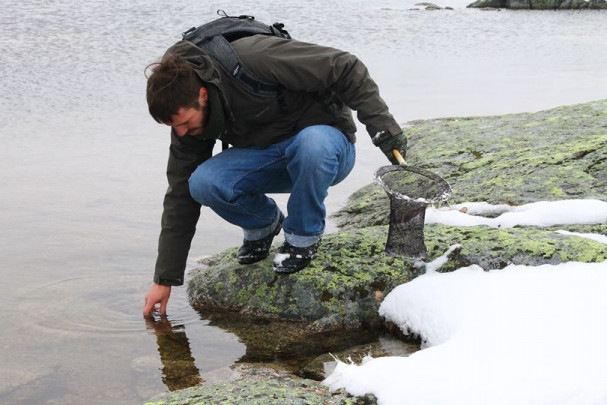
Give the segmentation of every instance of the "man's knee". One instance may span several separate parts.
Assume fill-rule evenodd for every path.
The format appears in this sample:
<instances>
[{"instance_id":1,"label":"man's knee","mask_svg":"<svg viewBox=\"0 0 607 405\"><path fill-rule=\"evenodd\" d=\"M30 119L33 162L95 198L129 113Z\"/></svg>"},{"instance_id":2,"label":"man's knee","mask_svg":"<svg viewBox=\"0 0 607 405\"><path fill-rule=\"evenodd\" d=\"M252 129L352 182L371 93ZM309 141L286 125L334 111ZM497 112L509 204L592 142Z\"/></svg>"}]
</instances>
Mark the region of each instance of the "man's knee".
<instances>
[{"instance_id":1,"label":"man's knee","mask_svg":"<svg viewBox=\"0 0 607 405\"><path fill-rule=\"evenodd\" d=\"M215 181L216 177L209 172L203 164L198 167L190 176L188 181L190 193L193 199L202 205L210 207L220 192L218 186Z\"/></svg>"},{"instance_id":2,"label":"man's knee","mask_svg":"<svg viewBox=\"0 0 607 405\"><path fill-rule=\"evenodd\" d=\"M317 125L304 128L297 136L297 152L311 158L323 159L329 157L337 157L347 140L341 132L335 128L324 125Z\"/></svg>"}]
</instances>

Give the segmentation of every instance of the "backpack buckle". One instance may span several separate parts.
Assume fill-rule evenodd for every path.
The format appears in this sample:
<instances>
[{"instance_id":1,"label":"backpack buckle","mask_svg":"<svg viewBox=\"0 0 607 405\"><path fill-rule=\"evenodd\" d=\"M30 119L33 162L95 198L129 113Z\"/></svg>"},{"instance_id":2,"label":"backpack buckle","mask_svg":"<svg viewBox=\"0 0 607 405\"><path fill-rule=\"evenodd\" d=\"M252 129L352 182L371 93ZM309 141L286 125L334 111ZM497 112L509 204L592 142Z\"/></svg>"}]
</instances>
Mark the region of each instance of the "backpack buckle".
<instances>
[{"instance_id":1,"label":"backpack buckle","mask_svg":"<svg viewBox=\"0 0 607 405\"><path fill-rule=\"evenodd\" d=\"M193 32L198 28L196 27L192 27L186 31L182 33L182 39L185 39L186 37L187 36Z\"/></svg>"}]
</instances>

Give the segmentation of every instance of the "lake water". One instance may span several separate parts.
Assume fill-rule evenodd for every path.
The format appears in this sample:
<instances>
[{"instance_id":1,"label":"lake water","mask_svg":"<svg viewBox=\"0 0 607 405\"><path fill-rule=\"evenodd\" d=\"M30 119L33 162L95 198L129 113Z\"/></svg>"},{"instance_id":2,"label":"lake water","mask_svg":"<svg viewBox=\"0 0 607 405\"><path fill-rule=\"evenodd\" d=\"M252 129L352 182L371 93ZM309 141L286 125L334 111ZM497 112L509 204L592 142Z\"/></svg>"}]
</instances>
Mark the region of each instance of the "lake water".
<instances>
[{"instance_id":1,"label":"lake water","mask_svg":"<svg viewBox=\"0 0 607 405\"><path fill-rule=\"evenodd\" d=\"M175 386L165 351L167 339L183 350L179 359L187 364L189 383L225 378L229 365L248 357L243 339L188 307L184 288L175 288L170 304L168 324L147 326L141 315L144 294L152 279L165 178L169 131L149 118L146 107L144 67L158 58L188 28L214 18L217 8L232 14L252 14L267 22L282 21L295 38L346 49L363 58L399 122L432 117L484 115L532 111L607 97L607 11L484 11L464 8L468 1L458 0L438 4L456 8L452 11L415 11L410 0L344 1L230 1L202 2L138 0L115 2L96 0L3 1L0 17L0 227L0 273L4 318L0 332L0 403L23 404L138 403ZM353 191L372 181L373 170L387 162L371 144L361 126L357 164L351 177L332 190L327 201L328 212L335 212ZM219 220L212 212L204 210L189 262L241 243L240 230ZM278 197L279 205L286 207L286 197Z\"/></svg>"}]
</instances>

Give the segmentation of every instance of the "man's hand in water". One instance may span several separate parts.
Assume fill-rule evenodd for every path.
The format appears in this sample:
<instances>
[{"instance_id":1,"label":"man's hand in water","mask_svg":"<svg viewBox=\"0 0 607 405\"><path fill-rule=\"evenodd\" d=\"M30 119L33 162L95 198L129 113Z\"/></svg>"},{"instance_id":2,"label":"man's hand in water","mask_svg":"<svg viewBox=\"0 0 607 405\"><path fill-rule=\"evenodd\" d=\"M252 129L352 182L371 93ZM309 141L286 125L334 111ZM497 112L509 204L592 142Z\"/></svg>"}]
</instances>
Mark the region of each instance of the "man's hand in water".
<instances>
[{"instance_id":1,"label":"man's hand in water","mask_svg":"<svg viewBox=\"0 0 607 405\"><path fill-rule=\"evenodd\" d=\"M167 286L156 284L154 283L147 292L145 296L145 303L143 313L144 316L149 316L155 308L156 303L160 303L159 313L162 315L166 315L166 309L169 299L171 292L171 286Z\"/></svg>"}]
</instances>

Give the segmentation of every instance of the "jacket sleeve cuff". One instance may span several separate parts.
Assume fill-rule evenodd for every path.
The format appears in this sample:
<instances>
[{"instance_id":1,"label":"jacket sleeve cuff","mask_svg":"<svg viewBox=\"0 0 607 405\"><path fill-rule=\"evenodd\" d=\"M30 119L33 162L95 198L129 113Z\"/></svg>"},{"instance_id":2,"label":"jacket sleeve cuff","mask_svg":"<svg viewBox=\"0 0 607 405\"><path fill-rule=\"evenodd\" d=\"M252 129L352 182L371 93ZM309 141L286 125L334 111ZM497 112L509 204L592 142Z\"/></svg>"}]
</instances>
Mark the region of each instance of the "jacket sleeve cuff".
<instances>
[{"instance_id":1,"label":"jacket sleeve cuff","mask_svg":"<svg viewBox=\"0 0 607 405\"><path fill-rule=\"evenodd\" d=\"M403 129L396 125L392 126L386 130L381 131L371 135L371 139L374 145L377 146L386 140L395 136L403 133Z\"/></svg>"},{"instance_id":2,"label":"jacket sleeve cuff","mask_svg":"<svg viewBox=\"0 0 607 405\"><path fill-rule=\"evenodd\" d=\"M163 278L158 275L154 274L154 283L161 285L168 286L180 286L184 284L183 278L171 279Z\"/></svg>"}]
</instances>

